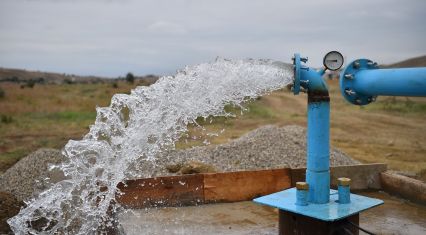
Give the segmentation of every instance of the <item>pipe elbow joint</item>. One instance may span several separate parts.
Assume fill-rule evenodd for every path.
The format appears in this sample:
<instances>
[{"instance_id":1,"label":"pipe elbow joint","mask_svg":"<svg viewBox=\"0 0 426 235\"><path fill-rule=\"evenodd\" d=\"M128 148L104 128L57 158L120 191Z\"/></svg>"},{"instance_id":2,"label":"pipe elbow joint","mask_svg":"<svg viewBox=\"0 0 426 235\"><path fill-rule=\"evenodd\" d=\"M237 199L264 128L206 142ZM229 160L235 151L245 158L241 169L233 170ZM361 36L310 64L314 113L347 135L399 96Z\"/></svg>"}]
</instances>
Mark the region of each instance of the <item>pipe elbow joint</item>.
<instances>
[{"instance_id":1,"label":"pipe elbow joint","mask_svg":"<svg viewBox=\"0 0 426 235\"><path fill-rule=\"evenodd\" d=\"M293 92L296 96L301 91L306 91L308 94L308 102L314 102L329 101L329 94L327 85L322 77L323 71L318 72L313 69L308 67L302 66L301 62L306 62L308 59L302 59L299 54L295 54L293 59L294 71L294 75Z\"/></svg>"},{"instance_id":2,"label":"pipe elbow joint","mask_svg":"<svg viewBox=\"0 0 426 235\"><path fill-rule=\"evenodd\" d=\"M322 77L320 73L319 73L313 69L310 68L307 70L302 71L301 76L301 83L305 86L303 87L307 90L308 96L308 102L324 102L322 101L329 102L329 99L330 101L328 87L326 83Z\"/></svg>"}]
</instances>

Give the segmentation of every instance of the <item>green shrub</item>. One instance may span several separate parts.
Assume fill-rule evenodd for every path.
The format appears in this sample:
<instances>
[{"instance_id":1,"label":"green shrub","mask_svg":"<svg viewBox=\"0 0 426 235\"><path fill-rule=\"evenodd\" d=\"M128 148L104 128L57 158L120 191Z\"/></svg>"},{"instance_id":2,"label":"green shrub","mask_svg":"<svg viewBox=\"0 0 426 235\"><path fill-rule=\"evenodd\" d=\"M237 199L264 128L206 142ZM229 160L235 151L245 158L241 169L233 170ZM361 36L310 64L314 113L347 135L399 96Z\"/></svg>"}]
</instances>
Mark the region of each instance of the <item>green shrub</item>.
<instances>
[{"instance_id":1,"label":"green shrub","mask_svg":"<svg viewBox=\"0 0 426 235\"><path fill-rule=\"evenodd\" d=\"M63 83L68 84L74 84L74 83L71 79L67 78L66 77L63 81Z\"/></svg>"},{"instance_id":2,"label":"green shrub","mask_svg":"<svg viewBox=\"0 0 426 235\"><path fill-rule=\"evenodd\" d=\"M0 99L5 97L6 94L4 90L0 87Z\"/></svg>"},{"instance_id":3,"label":"green shrub","mask_svg":"<svg viewBox=\"0 0 426 235\"><path fill-rule=\"evenodd\" d=\"M29 81L28 79L26 86L30 88L33 88L36 82L35 80L31 79Z\"/></svg>"},{"instance_id":4,"label":"green shrub","mask_svg":"<svg viewBox=\"0 0 426 235\"><path fill-rule=\"evenodd\" d=\"M46 78L40 77L36 79L36 82L40 84L44 84L46 80L44 79Z\"/></svg>"},{"instance_id":5,"label":"green shrub","mask_svg":"<svg viewBox=\"0 0 426 235\"><path fill-rule=\"evenodd\" d=\"M0 119L1 123L8 124L12 122L13 120L14 119L10 116L6 115L1 114L3 115L0 115Z\"/></svg>"},{"instance_id":6,"label":"green shrub","mask_svg":"<svg viewBox=\"0 0 426 235\"><path fill-rule=\"evenodd\" d=\"M129 72L130 73L127 73L126 77L126 81L133 84L135 79L135 78L133 74Z\"/></svg>"},{"instance_id":7,"label":"green shrub","mask_svg":"<svg viewBox=\"0 0 426 235\"><path fill-rule=\"evenodd\" d=\"M13 76L11 79L11 82L19 83L19 78L17 76Z\"/></svg>"}]
</instances>

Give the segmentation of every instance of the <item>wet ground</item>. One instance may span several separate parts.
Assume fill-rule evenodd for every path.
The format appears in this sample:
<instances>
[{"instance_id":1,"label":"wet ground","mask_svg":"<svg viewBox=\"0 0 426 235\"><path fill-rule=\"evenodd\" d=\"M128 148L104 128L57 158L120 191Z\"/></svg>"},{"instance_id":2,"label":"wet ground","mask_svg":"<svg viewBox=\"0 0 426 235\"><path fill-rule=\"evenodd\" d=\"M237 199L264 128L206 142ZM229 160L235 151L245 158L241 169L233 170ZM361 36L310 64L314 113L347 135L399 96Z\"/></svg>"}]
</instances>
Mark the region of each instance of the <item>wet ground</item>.
<instances>
[{"instance_id":1,"label":"wet ground","mask_svg":"<svg viewBox=\"0 0 426 235\"><path fill-rule=\"evenodd\" d=\"M200 234L204 235L215 234L278 234L278 230L277 223L278 219L277 210L267 207L258 205L251 202L241 202L237 203L226 203L212 204L193 207L173 207L154 209L133 210L120 216L120 221L127 235L140 234ZM411 203L381 192L366 192L361 194L366 196L378 198L384 200L385 204L381 206L362 212L360 216L360 226L372 232L379 234L405 234L422 235L426 234L426 206Z\"/></svg>"},{"instance_id":2,"label":"wet ground","mask_svg":"<svg viewBox=\"0 0 426 235\"><path fill-rule=\"evenodd\" d=\"M378 198L384 201L384 205L366 211L360 214L360 225L373 232L379 234L391 234L400 235L398 234L422 235L426 235L426 206L412 203L396 197L389 196L388 194L381 192L372 192L368 193L360 193L366 196Z\"/></svg>"}]
</instances>

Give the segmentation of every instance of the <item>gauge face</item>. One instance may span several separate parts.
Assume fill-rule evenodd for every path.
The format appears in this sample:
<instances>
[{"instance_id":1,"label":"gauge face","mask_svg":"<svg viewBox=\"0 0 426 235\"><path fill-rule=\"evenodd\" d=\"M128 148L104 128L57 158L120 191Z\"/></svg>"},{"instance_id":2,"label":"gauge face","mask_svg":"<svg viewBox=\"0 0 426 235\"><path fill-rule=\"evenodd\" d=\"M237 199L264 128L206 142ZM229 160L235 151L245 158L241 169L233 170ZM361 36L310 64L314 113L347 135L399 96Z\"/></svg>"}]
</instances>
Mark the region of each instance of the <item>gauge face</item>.
<instances>
[{"instance_id":1,"label":"gauge face","mask_svg":"<svg viewBox=\"0 0 426 235\"><path fill-rule=\"evenodd\" d=\"M324 66L328 69L333 71L338 70L342 66L344 62L343 55L339 52L335 51L331 51L326 54L323 61Z\"/></svg>"}]
</instances>

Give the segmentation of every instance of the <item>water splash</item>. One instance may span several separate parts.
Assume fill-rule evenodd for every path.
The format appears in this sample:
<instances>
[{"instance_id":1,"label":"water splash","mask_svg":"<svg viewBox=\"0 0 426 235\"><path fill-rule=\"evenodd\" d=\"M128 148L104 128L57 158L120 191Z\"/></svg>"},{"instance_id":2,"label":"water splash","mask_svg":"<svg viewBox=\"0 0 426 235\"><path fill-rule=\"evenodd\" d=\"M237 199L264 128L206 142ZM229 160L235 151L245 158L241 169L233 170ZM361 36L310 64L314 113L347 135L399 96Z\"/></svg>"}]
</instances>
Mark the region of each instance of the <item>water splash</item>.
<instances>
[{"instance_id":1,"label":"water splash","mask_svg":"<svg viewBox=\"0 0 426 235\"><path fill-rule=\"evenodd\" d=\"M174 147L174 143L187 129L187 125L195 122L197 117L220 116L229 116L224 110L224 106L228 104L240 105L246 101L269 92L283 87L292 81L292 69L290 65L270 60L234 60L218 59L214 62L201 64L183 69L174 76L165 76L149 87L137 87L129 94L114 94L109 107L98 107L96 121L81 141L70 140L62 150L68 161L58 166L64 173L67 179L57 183L27 203L27 207L21 210L19 214L7 221L17 235L33 233L93 234L100 229L114 226L116 222L111 217L119 207L115 202L115 197L118 192L116 185L130 175L127 171L135 161L152 160L161 152Z\"/></svg>"}]
</instances>

